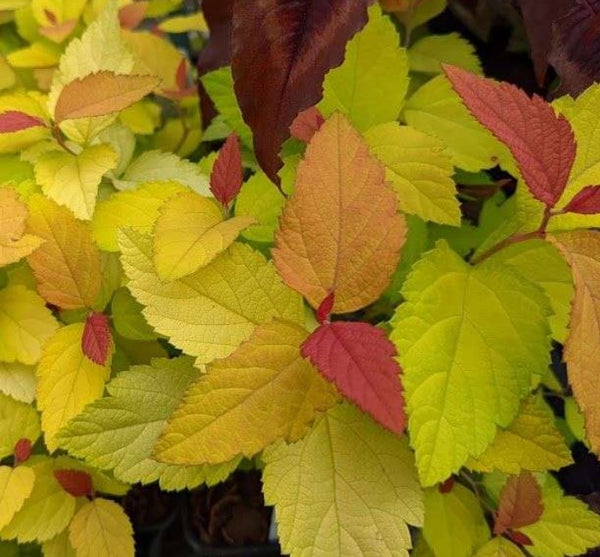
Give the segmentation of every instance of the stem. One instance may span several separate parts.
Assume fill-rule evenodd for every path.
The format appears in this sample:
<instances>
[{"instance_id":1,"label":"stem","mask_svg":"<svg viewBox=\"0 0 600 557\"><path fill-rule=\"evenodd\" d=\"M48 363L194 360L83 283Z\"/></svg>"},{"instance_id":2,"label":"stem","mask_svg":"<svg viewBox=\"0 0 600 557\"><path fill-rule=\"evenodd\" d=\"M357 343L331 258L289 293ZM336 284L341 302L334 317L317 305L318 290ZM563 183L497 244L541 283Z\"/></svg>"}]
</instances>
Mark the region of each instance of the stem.
<instances>
[{"instance_id":1,"label":"stem","mask_svg":"<svg viewBox=\"0 0 600 557\"><path fill-rule=\"evenodd\" d=\"M52 133L58 144L66 151L71 155L76 156L76 153L67 146L65 142L58 124L55 123L52 127Z\"/></svg>"},{"instance_id":2,"label":"stem","mask_svg":"<svg viewBox=\"0 0 600 557\"><path fill-rule=\"evenodd\" d=\"M495 519L496 509L491 506L486 500L484 495L482 494L478 484L468 473L463 470L459 471L459 478L462 478L471 488L474 493L477 497L480 503L488 513L489 512Z\"/></svg>"}]
</instances>

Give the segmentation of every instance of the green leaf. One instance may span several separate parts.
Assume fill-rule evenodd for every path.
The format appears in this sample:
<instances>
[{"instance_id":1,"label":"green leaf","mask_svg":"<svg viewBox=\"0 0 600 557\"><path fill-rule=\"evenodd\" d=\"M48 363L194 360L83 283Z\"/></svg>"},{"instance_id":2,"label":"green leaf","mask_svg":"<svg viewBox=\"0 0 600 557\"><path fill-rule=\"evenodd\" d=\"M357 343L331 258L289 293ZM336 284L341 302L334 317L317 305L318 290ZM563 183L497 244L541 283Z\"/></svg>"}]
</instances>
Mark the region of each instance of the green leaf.
<instances>
[{"instance_id":1,"label":"green leaf","mask_svg":"<svg viewBox=\"0 0 600 557\"><path fill-rule=\"evenodd\" d=\"M533 377L549 364L550 339L547 319L549 308L545 297L538 287L507 269L488 264L470 267L443 242L438 242L437 246L415 265L402 290L406 302L398 308L393 320L392 341L396 344L404 372L403 381L406 395L411 443L416 451L417 464L423 485L428 486L444 480L462 466L470 456L480 456L495 437L496 425L507 427L518 412L520 401L529 391Z\"/></svg>"},{"instance_id":2,"label":"green leaf","mask_svg":"<svg viewBox=\"0 0 600 557\"><path fill-rule=\"evenodd\" d=\"M324 115L329 116L336 111L346 114L356 129L363 132L375 125L397 120L408 88L408 60L405 49L399 47L399 36L390 19L382 14L379 6L374 6L369 9L369 20L365 27L348 42L343 63L326 74L323 86L323 98L318 107Z\"/></svg>"},{"instance_id":3,"label":"green leaf","mask_svg":"<svg viewBox=\"0 0 600 557\"><path fill-rule=\"evenodd\" d=\"M157 337L142 315L143 306L140 305L130 293L128 289L123 287L118 289L114 294L111 305L113 324L118 333L122 336L131 340L146 341L152 341Z\"/></svg>"},{"instance_id":4,"label":"green leaf","mask_svg":"<svg viewBox=\"0 0 600 557\"><path fill-rule=\"evenodd\" d=\"M29 439L33 445L41 434L40 421L39 416L35 409L32 405L17 401L6 395L0 395L0 459L12 455L16 444L22 438Z\"/></svg>"},{"instance_id":5,"label":"green leaf","mask_svg":"<svg viewBox=\"0 0 600 557\"><path fill-rule=\"evenodd\" d=\"M366 415L346 402L333 408L318 421L308 435L294 444L278 443L264 451L263 491L267 503L275 506L282 549L293 557L310 554L341 555L406 556L411 545L410 533L407 525L420 526L423 520L422 494L415 473L412 454L404 440L378 426Z\"/></svg>"},{"instance_id":6,"label":"green leaf","mask_svg":"<svg viewBox=\"0 0 600 557\"><path fill-rule=\"evenodd\" d=\"M463 68L475 74L482 74L482 67L472 44L457 33L452 33L445 35L429 35L417 41L408 51L410 71L431 74L438 74L442 72L442 63L449 64Z\"/></svg>"},{"instance_id":7,"label":"green leaf","mask_svg":"<svg viewBox=\"0 0 600 557\"><path fill-rule=\"evenodd\" d=\"M474 557L525 557L525 554L517 546L507 539L502 537L495 537L488 542L478 550Z\"/></svg>"},{"instance_id":8,"label":"green leaf","mask_svg":"<svg viewBox=\"0 0 600 557\"><path fill-rule=\"evenodd\" d=\"M148 484L158 480L162 489L178 489L191 488L204 483L213 484L223 480L235 469L240 459L235 459L218 466L183 466L160 463L151 458L152 450L168 419L180 402L184 392L199 374L199 370L193 367L193 359L186 356L171 360L155 358L149 366L135 366L120 374L110 382L107 388L110 395L91 404L60 433L60 444L72 454L99 468L112 470L118 479L132 483Z\"/></svg>"}]
</instances>

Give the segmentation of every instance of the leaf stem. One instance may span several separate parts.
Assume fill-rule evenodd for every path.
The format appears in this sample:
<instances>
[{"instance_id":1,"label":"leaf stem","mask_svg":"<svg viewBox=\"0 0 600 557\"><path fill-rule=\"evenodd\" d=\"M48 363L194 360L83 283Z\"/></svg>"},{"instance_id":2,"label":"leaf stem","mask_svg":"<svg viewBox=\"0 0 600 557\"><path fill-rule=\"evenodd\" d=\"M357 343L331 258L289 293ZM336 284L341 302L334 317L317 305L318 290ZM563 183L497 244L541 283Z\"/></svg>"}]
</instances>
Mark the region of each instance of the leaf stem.
<instances>
[{"instance_id":1,"label":"leaf stem","mask_svg":"<svg viewBox=\"0 0 600 557\"><path fill-rule=\"evenodd\" d=\"M58 124L54 123L51 129L53 136L56 140L59 145L67 152L72 155L76 156L75 152L71 150L65 142Z\"/></svg>"}]
</instances>

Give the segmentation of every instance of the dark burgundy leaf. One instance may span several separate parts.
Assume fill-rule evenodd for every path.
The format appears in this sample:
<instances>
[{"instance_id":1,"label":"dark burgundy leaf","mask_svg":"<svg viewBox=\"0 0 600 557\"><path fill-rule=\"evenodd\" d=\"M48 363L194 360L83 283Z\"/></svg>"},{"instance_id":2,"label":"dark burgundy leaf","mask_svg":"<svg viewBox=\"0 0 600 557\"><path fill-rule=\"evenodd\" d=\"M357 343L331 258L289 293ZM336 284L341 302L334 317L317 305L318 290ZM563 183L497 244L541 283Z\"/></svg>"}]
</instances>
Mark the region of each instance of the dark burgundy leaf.
<instances>
[{"instance_id":1,"label":"dark burgundy leaf","mask_svg":"<svg viewBox=\"0 0 600 557\"><path fill-rule=\"evenodd\" d=\"M223 206L227 208L231 202L237 195L243 183L242 164L241 152L238 138L236 134L231 134L227 139L220 151L213 167L210 179L210 187L211 191L215 197Z\"/></svg>"},{"instance_id":2,"label":"dark burgundy leaf","mask_svg":"<svg viewBox=\"0 0 600 557\"><path fill-rule=\"evenodd\" d=\"M333 291L323 299L317 310L317 320L319 324L322 324L329 321L330 316L335 300L335 295Z\"/></svg>"},{"instance_id":3,"label":"dark burgundy leaf","mask_svg":"<svg viewBox=\"0 0 600 557\"><path fill-rule=\"evenodd\" d=\"M232 43L232 68L237 98L245 120L253 132L255 154L259 163L269 178L279 185L278 171L282 165L279 155L280 146L290 135L289 127L298 113L318 102L322 95L322 83L326 72L342 63L347 41L367 22L367 7L372 0L261 0L257 2L239 1L234 5Z\"/></svg>"},{"instance_id":4,"label":"dark burgundy leaf","mask_svg":"<svg viewBox=\"0 0 600 557\"><path fill-rule=\"evenodd\" d=\"M16 464L21 463L26 461L30 457L32 450L32 444L30 440L26 438L20 438L15 445L14 449L14 453Z\"/></svg>"},{"instance_id":5,"label":"dark burgundy leaf","mask_svg":"<svg viewBox=\"0 0 600 557\"><path fill-rule=\"evenodd\" d=\"M325 121L322 115L316 107L310 107L297 115L290 127L291 136L304 142L309 143L313 136L320 128Z\"/></svg>"},{"instance_id":6,"label":"dark burgundy leaf","mask_svg":"<svg viewBox=\"0 0 600 557\"><path fill-rule=\"evenodd\" d=\"M87 318L82 338L82 351L90 360L99 365L105 365L109 355L111 347L111 336L108 316L102 313L91 313Z\"/></svg>"},{"instance_id":7,"label":"dark burgundy leaf","mask_svg":"<svg viewBox=\"0 0 600 557\"><path fill-rule=\"evenodd\" d=\"M440 493L445 494L451 492L454 486L455 482L454 476L450 476L449 478L439 485L438 489Z\"/></svg>"},{"instance_id":8,"label":"dark burgundy leaf","mask_svg":"<svg viewBox=\"0 0 600 557\"><path fill-rule=\"evenodd\" d=\"M600 186L588 186L577 193L564 209L565 212L570 212L584 214L595 214L600 213Z\"/></svg>"},{"instance_id":9,"label":"dark burgundy leaf","mask_svg":"<svg viewBox=\"0 0 600 557\"><path fill-rule=\"evenodd\" d=\"M0 133L8 133L20 131L34 127L45 126L44 122L40 119L18 111L8 111L0 114Z\"/></svg>"},{"instance_id":10,"label":"dark burgundy leaf","mask_svg":"<svg viewBox=\"0 0 600 557\"><path fill-rule=\"evenodd\" d=\"M92 477L86 472L75 470L64 470L58 470L54 471L55 478L66 492L75 497L91 496L93 493Z\"/></svg>"}]
</instances>

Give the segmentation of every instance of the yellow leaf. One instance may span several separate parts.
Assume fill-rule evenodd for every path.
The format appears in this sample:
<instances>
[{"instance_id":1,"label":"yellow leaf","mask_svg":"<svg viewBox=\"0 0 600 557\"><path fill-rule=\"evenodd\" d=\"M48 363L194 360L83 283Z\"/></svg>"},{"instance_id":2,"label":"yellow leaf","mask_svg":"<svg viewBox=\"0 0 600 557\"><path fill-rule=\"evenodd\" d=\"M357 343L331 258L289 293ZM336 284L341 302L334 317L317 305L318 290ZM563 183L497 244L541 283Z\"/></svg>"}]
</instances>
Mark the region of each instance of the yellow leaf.
<instances>
[{"instance_id":1,"label":"yellow leaf","mask_svg":"<svg viewBox=\"0 0 600 557\"><path fill-rule=\"evenodd\" d=\"M55 121L60 122L64 120L107 115L121 111L149 94L159 84L156 77L144 75L118 75L113 72L101 71L70 82L64 87L59 95L55 109Z\"/></svg>"},{"instance_id":2,"label":"yellow leaf","mask_svg":"<svg viewBox=\"0 0 600 557\"><path fill-rule=\"evenodd\" d=\"M519 548L506 538L502 537L495 537L488 542L478 550L474 557L525 557L525 555Z\"/></svg>"},{"instance_id":3,"label":"yellow leaf","mask_svg":"<svg viewBox=\"0 0 600 557\"><path fill-rule=\"evenodd\" d=\"M0 265L5 265L16 262L31 253L40 246L43 241L41 238L28 234L24 235L25 227L25 223L28 213L27 207L24 203L20 201L16 190L9 188L0 188Z\"/></svg>"},{"instance_id":4,"label":"yellow leaf","mask_svg":"<svg viewBox=\"0 0 600 557\"><path fill-rule=\"evenodd\" d=\"M6 395L0 395L0 460L12 454L13 456L16 443L23 438L30 440L33 446L41 434L39 415L32 405L17 401Z\"/></svg>"},{"instance_id":5,"label":"yellow leaf","mask_svg":"<svg viewBox=\"0 0 600 557\"><path fill-rule=\"evenodd\" d=\"M130 521L120 505L112 501L100 498L96 498L83 506L74 516L69 526L69 539L76 552L77 557L134 557L134 550L133 531Z\"/></svg>"},{"instance_id":6,"label":"yellow leaf","mask_svg":"<svg viewBox=\"0 0 600 557\"><path fill-rule=\"evenodd\" d=\"M168 33L184 33L192 31L208 32L208 27L202 12L198 12L194 14L186 16L177 16L169 18L160 23L157 27L162 31Z\"/></svg>"},{"instance_id":7,"label":"yellow leaf","mask_svg":"<svg viewBox=\"0 0 600 557\"><path fill-rule=\"evenodd\" d=\"M21 508L26 500L30 495L34 486L35 476L33 471L29 468L22 466L15 468L7 466L0 466L0 528L4 528Z\"/></svg>"},{"instance_id":8,"label":"yellow leaf","mask_svg":"<svg viewBox=\"0 0 600 557\"><path fill-rule=\"evenodd\" d=\"M41 156L34 166L36 180L41 186L44 193L59 204L68 207L78 219L90 220L94 212L98 190L101 180L105 173L116 167L118 160L116 152L107 144L89 146L76 156L66 152L51 152Z\"/></svg>"},{"instance_id":9,"label":"yellow leaf","mask_svg":"<svg viewBox=\"0 0 600 557\"><path fill-rule=\"evenodd\" d=\"M148 135L153 133L159 126L161 122L161 110L160 106L153 102L148 100L143 100L127 108L120 113L119 117L122 123L132 130L132 132L138 135Z\"/></svg>"},{"instance_id":10,"label":"yellow leaf","mask_svg":"<svg viewBox=\"0 0 600 557\"><path fill-rule=\"evenodd\" d=\"M43 102L40 93L23 93L7 94L0 96L0 113L15 111L21 112L44 121L47 120L47 115L42 105ZM0 134L0 153L18 153L33 145L38 144L50 136L48 128L41 126L36 126L31 128L16 132Z\"/></svg>"},{"instance_id":11,"label":"yellow leaf","mask_svg":"<svg viewBox=\"0 0 600 557\"><path fill-rule=\"evenodd\" d=\"M63 309L91 308L99 294L101 286L101 264L99 251L92 240L89 225L74 218L70 211L39 195L31 196L29 204L30 212L27 229L46 241L38 250L27 258L36 278L40 294L49 302Z\"/></svg>"},{"instance_id":12,"label":"yellow leaf","mask_svg":"<svg viewBox=\"0 0 600 557\"><path fill-rule=\"evenodd\" d=\"M60 23L74 19L80 19L87 0L31 0L31 7L33 15L40 26L47 26L52 24L53 20ZM53 17L49 18L49 12Z\"/></svg>"},{"instance_id":13,"label":"yellow leaf","mask_svg":"<svg viewBox=\"0 0 600 557\"><path fill-rule=\"evenodd\" d=\"M302 298L284 285L279 278L273 265L260 254L245 245L236 243L209 264L192 275L166 284L162 282L155 272L152 256L152 240L126 228L119 234L123 268L129 280L128 287L138 302L145 306L144 315L149 324L159 333L170 337L170 342L190 355L197 356L197 363L207 363L216 358L225 357L232 353L239 344L250 337L256 325L278 317L300 323L304 322Z\"/></svg>"},{"instance_id":14,"label":"yellow leaf","mask_svg":"<svg viewBox=\"0 0 600 557\"><path fill-rule=\"evenodd\" d=\"M0 360L7 362L18 361L25 364L31 365L36 363L40 357L43 343L54 333L58 325L51 312L47 309L44 301L35 293L21 286L10 286L0 290L0 329L2 333L0 337Z\"/></svg>"},{"instance_id":15,"label":"yellow leaf","mask_svg":"<svg viewBox=\"0 0 600 557\"><path fill-rule=\"evenodd\" d=\"M240 454L250 457L277 440L297 441L305 434L309 425L317 415L336 404L338 397L332 384L326 381L312 365L300 355L300 346L309 333L298 325L280 320L258 326L252 336L226 359L214 362L207 366L207 372L189 387L183 400L171 418L155 449L155 457L161 461L178 464L216 464L227 461Z\"/></svg>"},{"instance_id":16,"label":"yellow leaf","mask_svg":"<svg viewBox=\"0 0 600 557\"><path fill-rule=\"evenodd\" d=\"M305 157L298 167L295 191L284 207L273 253L274 260L279 272L287 284L305 296L315 309L331 291L336 294L332 313L344 313L357 310L376 300L388 284L398 262L400 249L405 239L406 225L404 218L396 212L397 205L395 193L386 185L384 167L369 154L368 147L346 118L339 114L334 114L313 137L306 151Z\"/></svg>"},{"instance_id":17,"label":"yellow leaf","mask_svg":"<svg viewBox=\"0 0 600 557\"><path fill-rule=\"evenodd\" d=\"M54 44L47 42L35 42L28 46L11 52L7 55L7 59L10 65L15 68L53 68L58 64L59 60L60 52Z\"/></svg>"},{"instance_id":18,"label":"yellow leaf","mask_svg":"<svg viewBox=\"0 0 600 557\"><path fill-rule=\"evenodd\" d=\"M16 400L31 404L34 400L36 387L35 370L33 367L24 365L17 362L10 363L0 362L0 392L10 396Z\"/></svg>"},{"instance_id":19,"label":"yellow leaf","mask_svg":"<svg viewBox=\"0 0 600 557\"><path fill-rule=\"evenodd\" d=\"M250 217L236 217L224 220L222 210L215 201L192 192L185 192L172 197L162 205L154 230L154 260L159 277L163 280L169 281L184 277L209 263L232 244L243 229L256 221Z\"/></svg>"},{"instance_id":20,"label":"yellow leaf","mask_svg":"<svg viewBox=\"0 0 600 557\"><path fill-rule=\"evenodd\" d=\"M37 370L37 403L42 415L42 427L44 431L46 444L51 452L58 448L55 439L57 433L72 418L80 413L86 405L102 396L104 385L110 374L110 358L105 367L96 364L84 355L81 347L84 323L77 323L60 328L45 345Z\"/></svg>"},{"instance_id":21,"label":"yellow leaf","mask_svg":"<svg viewBox=\"0 0 600 557\"><path fill-rule=\"evenodd\" d=\"M0 54L0 90L8 89L14 86L16 82L16 75L12 68L9 64L4 55Z\"/></svg>"},{"instance_id":22,"label":"yellow leaf","mask_svg":"<svg viewBox=\"0 0 600 557\"><path fill-rule=\"evenodd\" d=\"M109 251L119 251L118 241L117 241L119 229L124 227L131 228L143 234L149 234L159 214L159 209L165 200L176 194L186 191L185 187L175 182L151 182L142 184L135 190L119 192L107 199L99 202L92 221L92 231L95 239L100 248Z\"/></svg>"}]
</instances>

